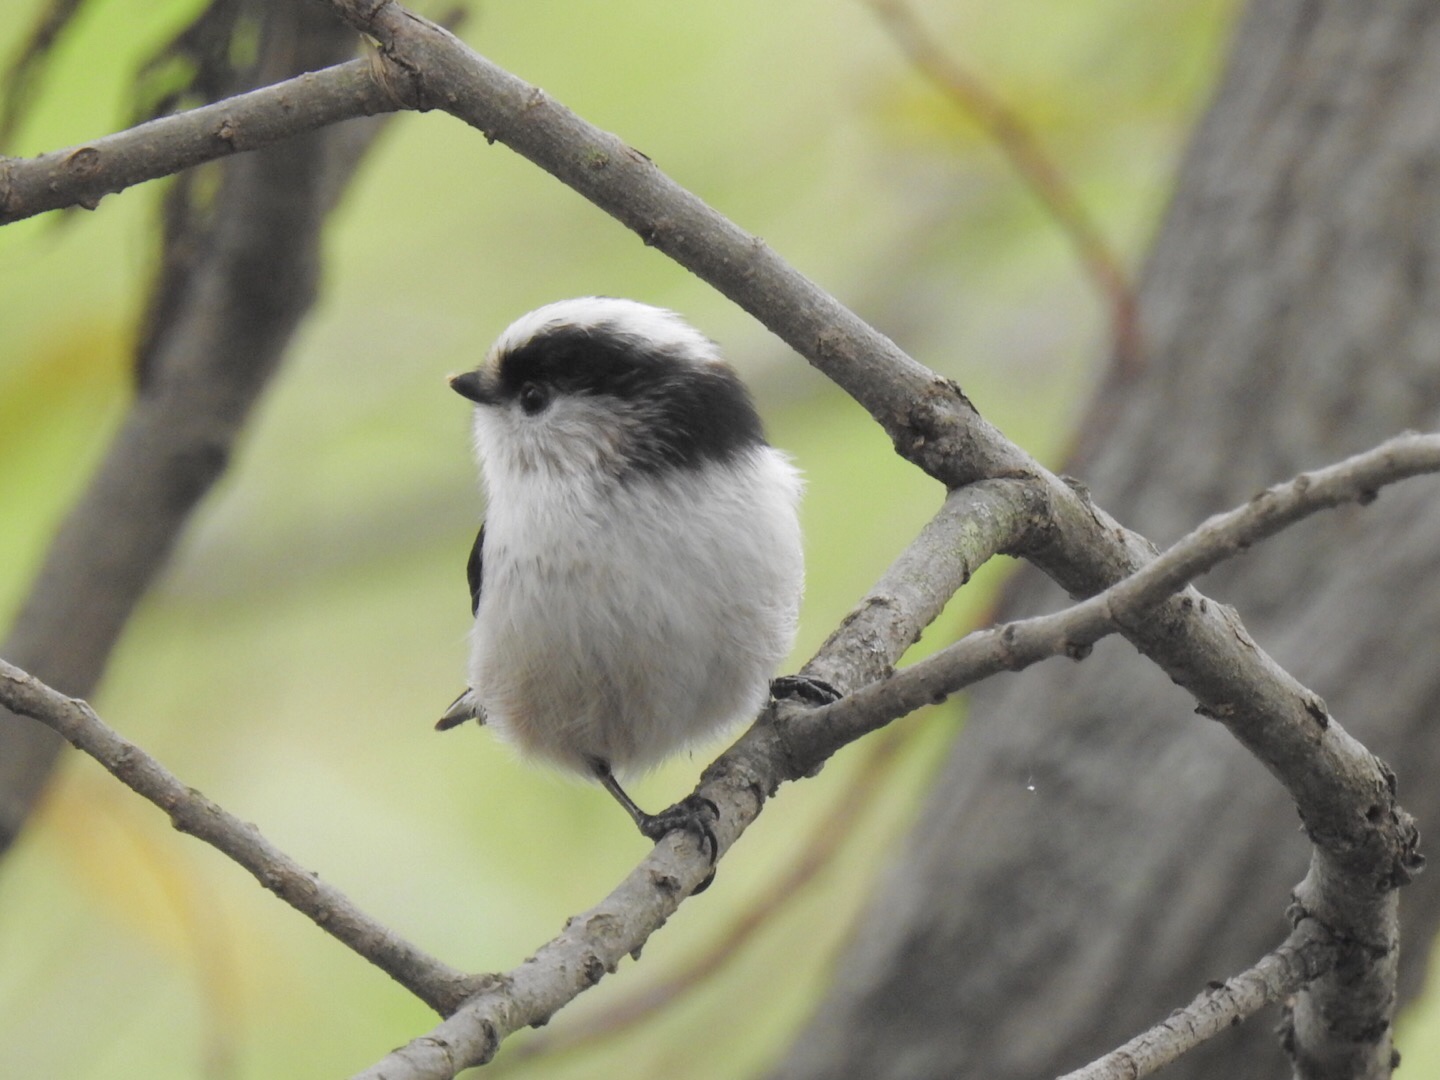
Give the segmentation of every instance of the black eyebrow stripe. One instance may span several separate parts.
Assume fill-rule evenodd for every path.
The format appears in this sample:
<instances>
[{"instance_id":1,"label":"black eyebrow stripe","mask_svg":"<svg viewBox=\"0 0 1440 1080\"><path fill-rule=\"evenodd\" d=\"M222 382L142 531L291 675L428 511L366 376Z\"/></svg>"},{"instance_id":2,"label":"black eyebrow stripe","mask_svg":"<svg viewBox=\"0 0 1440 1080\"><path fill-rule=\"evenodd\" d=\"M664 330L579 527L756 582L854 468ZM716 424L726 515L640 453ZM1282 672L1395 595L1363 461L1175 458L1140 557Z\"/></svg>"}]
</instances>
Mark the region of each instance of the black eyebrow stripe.
<instances>
[{"instance_id":1,"label":"black eyebrow stripe","mask_svg":"<svg viewBox=\"0 0 1440 1080\"><path fill-rule=\"evenodd\" d=\"M604 324L589 327L563 326L542 332L499 358L501 397L513 398L527 382L539 384L558 394L608 396L631 404L644 418L632 434L633 443L629 448L632 467L643 472L720 460L765 443L762 424L745 385L726 364L712 361L696 363L676 346L659 345Z\"/></svg>"}]
</instances>

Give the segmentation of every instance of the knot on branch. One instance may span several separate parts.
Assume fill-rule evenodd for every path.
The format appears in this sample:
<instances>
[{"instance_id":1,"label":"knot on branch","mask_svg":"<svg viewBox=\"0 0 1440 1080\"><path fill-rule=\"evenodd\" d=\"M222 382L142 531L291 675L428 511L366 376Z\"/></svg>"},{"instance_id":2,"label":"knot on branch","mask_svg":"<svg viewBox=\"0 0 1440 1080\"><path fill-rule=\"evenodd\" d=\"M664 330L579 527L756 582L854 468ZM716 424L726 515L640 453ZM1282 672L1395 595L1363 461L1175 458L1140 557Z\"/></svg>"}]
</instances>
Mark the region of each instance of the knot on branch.
<instances>
[{"instance_id":1,"label":"knot on branch","mask_svg":"<svg viewBox=\"0 0 1440 1080\"><path fill-rule=\"evenodd\" d=\"M373 30L381 12L392 3L392 0L334 0L335 5L352 25L367 31Z\"/></svg>"},{"instance_id":2,"label":"knot on branch","mask_svg":"<svg viewBox=\"0 0 1440 1080\"><path fill-rule=\"evenodd\" d=\"M914 398L901 421L892 432L895 451L932 475L943 476L954 471L956 462L965 461L954 441L962 434L963 425L958 422L957 412L978 415L972 403L955 380L936 377Z\"/></svg>"},{"instance_id":3,"label":"knot on branch","mask_svg":"<svg viewBox=\"0 0 1440 1080\"><path fill-rule=\"evenodd\" d=\"M1392 813L1394 827L1400 841L1399 850L1392 864L1388 881L1383 883L1387 888L1394 889L1409 884L1424 867L1426 859L1419 849L1420 841L1420 832L1412 816L1397 807Z\"/></svg>"},{"instance_id":4,"label":"knot on branch","mask_svg":"<svg viewBox=\"0 0 1440 1080\"><path fill-rule=\"evenodd\" d=\"M458 1011L467 1001L486 993L509 993L514 981L504 975L496 973L483 973L474 975L459 975L439 982L435 1000L427 1002L444 1018L448 1018Z\"/></svg>"},{"instance_id":5,"label":"knot on branch","mask_svg":"<svg viewBox=\"0 0 1440 1080\"><path fill-rule=\"evenodd\" d=\"M375 81L385 92L399 110L427 111L435 106L437 102L427 92L422 72L390 46L380 43L369 55L372 73Z\"/></svg>"}]
</instances>

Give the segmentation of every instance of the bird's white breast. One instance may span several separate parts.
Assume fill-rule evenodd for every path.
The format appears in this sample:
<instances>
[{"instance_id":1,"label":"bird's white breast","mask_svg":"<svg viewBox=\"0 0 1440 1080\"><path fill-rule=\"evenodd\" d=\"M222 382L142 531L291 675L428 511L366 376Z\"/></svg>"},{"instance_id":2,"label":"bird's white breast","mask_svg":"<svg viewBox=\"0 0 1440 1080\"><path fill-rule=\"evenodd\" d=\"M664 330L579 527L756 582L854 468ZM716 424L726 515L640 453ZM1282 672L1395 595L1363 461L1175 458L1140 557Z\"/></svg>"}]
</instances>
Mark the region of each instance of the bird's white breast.
<instances>
[{"instance_id":1,"label":"bird's white breast","mask_svg":"<svg viewBox=\"0 0 1440 1080\"><path fill-rule=\"evenodd\" d=\"M802 481L783 454L763 444L723 461L614 479L604 469L604 440L591 440L589 455L567 446L563 460L577 467L559 470L543 452L537 457L509 433L493 439L476 423L488 492L483 585L472 637L471 686L493 729L525 754L588 773L592 757L605 760L619 773L640 771L729 724L753 716L765 702L769 680L792 646L803 583L803 557L796 509Z\"/></svg>"}]
</instances>

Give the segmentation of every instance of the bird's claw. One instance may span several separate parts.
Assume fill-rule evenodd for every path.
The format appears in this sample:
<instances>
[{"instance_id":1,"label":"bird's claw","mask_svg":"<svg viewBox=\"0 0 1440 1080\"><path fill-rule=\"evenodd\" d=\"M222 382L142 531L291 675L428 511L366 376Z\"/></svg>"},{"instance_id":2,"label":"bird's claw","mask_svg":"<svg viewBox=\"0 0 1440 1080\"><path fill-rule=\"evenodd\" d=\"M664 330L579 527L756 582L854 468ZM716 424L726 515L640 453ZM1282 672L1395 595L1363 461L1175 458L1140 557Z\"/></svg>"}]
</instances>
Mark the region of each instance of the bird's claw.
<instances>
[{"instance_id":1,"label":"bird's claw","mask_svg":"<svg viewBox=\"0 0 1440 1080\"><path fill-rule=\"evenodd\" d=\"M799 674L779 676L770 683L770 695L777 700L795 701L814 707L821 707L839 700L844 696L838 689L823 680Z\"/></svg>"},{"instance_id":2,"label":"bird's claw","mask_svg":"<svg viewBox=\"0 0 1440 1080\"><path fill-rule=\"evenodd\" d=\"M647 814L637 821L641 833L651 840L657 843L671 832L681 830L692 834L713 867L718 855L718 843L711 824L719 820L718 806L708 798L693 794L657 814Z\"/></svg>"}]
</instances>

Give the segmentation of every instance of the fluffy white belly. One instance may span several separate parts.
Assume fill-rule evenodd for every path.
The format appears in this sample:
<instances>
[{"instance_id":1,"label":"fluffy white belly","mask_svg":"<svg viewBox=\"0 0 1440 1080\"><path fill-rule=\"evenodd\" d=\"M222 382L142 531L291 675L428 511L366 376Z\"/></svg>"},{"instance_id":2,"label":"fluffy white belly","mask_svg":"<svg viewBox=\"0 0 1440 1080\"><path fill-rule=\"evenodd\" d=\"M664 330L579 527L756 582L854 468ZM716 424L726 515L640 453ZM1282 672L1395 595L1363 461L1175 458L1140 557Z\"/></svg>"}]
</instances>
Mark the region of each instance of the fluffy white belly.
<instances>
[{"instance_id":1,"label":"fluffy white belly","mask_svg":"<svg viewBox=\"0 0 1440 1080\"><path fill-rule=\"evenodd\" d=\"M800 480L781 453L762 446L740 464L712 465L659 478L643 475L582 503L560 491L528 491L524 500L507 500L505 490L492 490L486 524L484 580L472 638L471 685L492 729L522 753L588 774L597 757L622 774L645 769L732 723L754 716L765 701L768 684L793 642L803 576L801 542L795 510Z\"/></svg>"}]
</instances>

